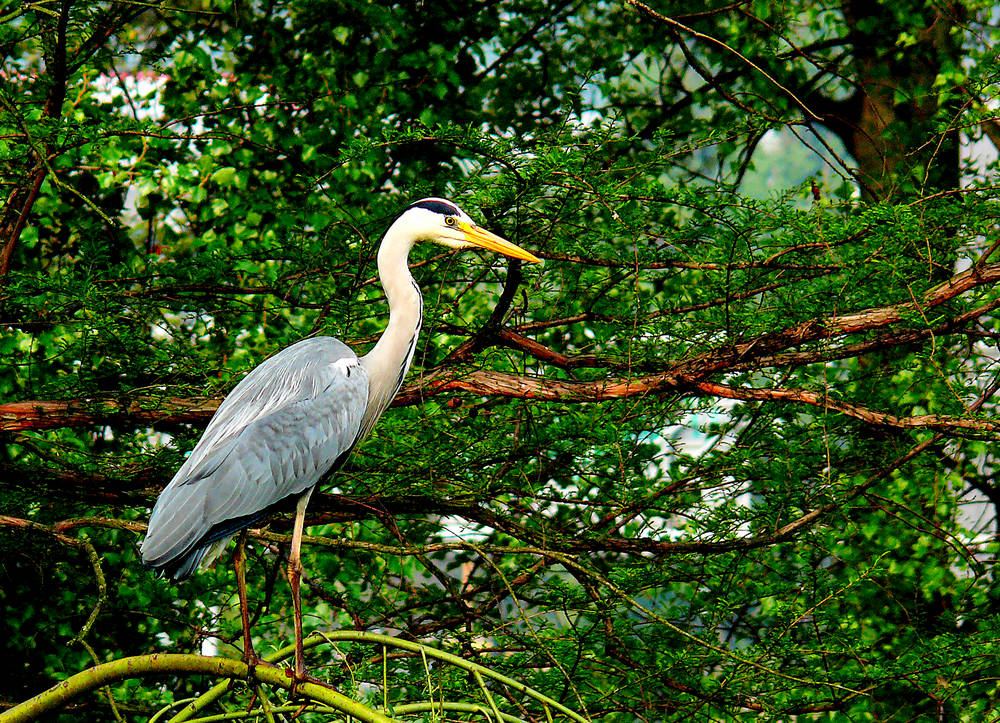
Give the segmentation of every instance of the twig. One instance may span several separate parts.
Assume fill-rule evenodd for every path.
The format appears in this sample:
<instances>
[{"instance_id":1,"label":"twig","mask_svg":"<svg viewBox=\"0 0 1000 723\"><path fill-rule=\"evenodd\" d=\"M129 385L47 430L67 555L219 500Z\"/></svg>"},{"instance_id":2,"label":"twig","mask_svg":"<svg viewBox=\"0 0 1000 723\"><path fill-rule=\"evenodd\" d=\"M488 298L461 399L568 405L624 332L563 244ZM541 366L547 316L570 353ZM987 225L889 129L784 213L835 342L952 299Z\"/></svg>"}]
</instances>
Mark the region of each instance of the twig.
<instances>
[{"instance_id":1,"label":"twig","mask_svg":"<svg viewBox=\"0 0 1000 723\"><path fill-rule=\"evenodd\" d=\"M70 644L82 644L97 618L100 611L107 598L106 583L99 556L91 543L85 540L71 538L63 534L53 526L49 526L29 520L0 514L0 526L5 526L31 530L47 534L63 544L83 550L94 571L94 575L98 590L98 598L87 620L77 634L70 640Z\"/></svg>"},{"instance_id":2,"label":"twig","mask_svg":"<svg viewBox=\"0 0 1000 723\"><path fill-rule=\"evenodd\" d=\"M661 14L637 0L623 0L629 5L633 6L641 13L647 16L692 36L705 40L716 45L733 54L762 75L769 81L786 94L812 118L819 121L823 120L818 116L790 90L780 83L758 65L722 41L693 29L667 16Z\"/></svg>"}]
</instances>

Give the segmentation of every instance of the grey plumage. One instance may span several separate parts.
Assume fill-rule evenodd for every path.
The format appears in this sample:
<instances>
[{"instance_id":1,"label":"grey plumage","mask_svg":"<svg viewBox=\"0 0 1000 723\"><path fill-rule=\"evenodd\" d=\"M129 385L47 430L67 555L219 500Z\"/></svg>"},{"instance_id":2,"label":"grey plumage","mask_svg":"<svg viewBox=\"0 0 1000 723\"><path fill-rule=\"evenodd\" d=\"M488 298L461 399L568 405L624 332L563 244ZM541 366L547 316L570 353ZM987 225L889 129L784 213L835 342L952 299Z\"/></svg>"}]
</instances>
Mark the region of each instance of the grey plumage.
<instances>
[{"instance_id":1,"label":"grey plumage","mask_svg":"<svg viewBox=\"0 0 1000 723\"><path fill-rule=\"evenodd\" d=\"M212 419L195 449L160 495L150 517L149 531L142 545L142 562L176 579L184 579L203 561L213 544L227 538L285 501L292 501L330 472L357 441L368 399L368 377L353 350L332 336L302 340L269 358L248 374L229 394Z\"/></svg>"}]
</instances>

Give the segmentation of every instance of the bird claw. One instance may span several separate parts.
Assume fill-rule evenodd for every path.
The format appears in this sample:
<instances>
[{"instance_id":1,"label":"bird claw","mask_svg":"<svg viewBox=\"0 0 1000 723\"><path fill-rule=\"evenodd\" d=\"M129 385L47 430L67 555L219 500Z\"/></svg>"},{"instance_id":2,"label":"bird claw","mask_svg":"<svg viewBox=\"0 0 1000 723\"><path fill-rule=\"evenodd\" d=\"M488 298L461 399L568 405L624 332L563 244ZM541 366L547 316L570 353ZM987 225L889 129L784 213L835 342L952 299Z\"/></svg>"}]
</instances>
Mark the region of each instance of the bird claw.
<instances>
[{"instance_id":1,"label":"bird claw","mask_svg":"<svg viewBox=\"0 0 1000 723\"><path fill-rule=\"evenodd\" d=\"M255 651L251 650L249 654L244 654L242 657L243 662L247 665L247 682L251 685L257 682L256 669L259 667L276 668L274 664L265 660L257 655Z\"/></svg>"},{"instance_id":2,"label":"bird claw","mask_svg":"<svg viewBox=\"0 0 1000 723\"><path fill-rule=\"evenodd\" d=\"M326 685L323 681L303 671L297 671L291 668L285 668L285 676L291 679L291 686L289 690L289 698L293 699L299 696L298 687L304 683L310 683L326 687Z\"/></svg>"}]
</instances>

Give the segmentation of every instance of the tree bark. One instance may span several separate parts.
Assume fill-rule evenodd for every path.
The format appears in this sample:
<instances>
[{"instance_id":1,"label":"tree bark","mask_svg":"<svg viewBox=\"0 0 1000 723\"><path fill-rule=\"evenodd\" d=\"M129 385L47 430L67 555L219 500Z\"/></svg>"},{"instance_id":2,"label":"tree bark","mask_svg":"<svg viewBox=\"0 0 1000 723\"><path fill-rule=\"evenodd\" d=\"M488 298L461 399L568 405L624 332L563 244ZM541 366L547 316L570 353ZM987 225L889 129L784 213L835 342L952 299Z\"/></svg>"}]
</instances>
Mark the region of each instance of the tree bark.
<instances>
[{"instance_id":1,"label":"tree bark","mask_svg":"<svg viewBox=\"0 0 1000 723\"><path fill-rule=\"evenodd\" d=\"M10 269L15 249L47 174L49 166L48 160L52 153L52 145L46 141L37 149L31 138L29 128L21 126L26 144L34 147L35 163L24 175L22 182L16 185L8 196L0 220L0 281L6 277ZM51 54L46 59L46 70L50 83L42 116L52 120L61 116L66 93L67 75L67 32L71 0L63 0L57 24L55 40Z\"/></svg>"}]
</instances>

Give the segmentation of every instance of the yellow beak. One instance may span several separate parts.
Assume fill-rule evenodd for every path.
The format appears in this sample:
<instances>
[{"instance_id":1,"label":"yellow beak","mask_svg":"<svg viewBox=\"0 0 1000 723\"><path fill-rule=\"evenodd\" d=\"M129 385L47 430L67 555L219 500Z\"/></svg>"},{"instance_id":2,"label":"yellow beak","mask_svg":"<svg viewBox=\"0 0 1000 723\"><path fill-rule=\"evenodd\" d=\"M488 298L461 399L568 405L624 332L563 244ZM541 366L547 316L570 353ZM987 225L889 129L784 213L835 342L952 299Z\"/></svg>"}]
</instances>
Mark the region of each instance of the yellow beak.
<instances>
[{"instance_id":1,"label":"yellow beak","mask_svg":"<svg viewBox=\"0 0 1000 723\"><path fill-rule=\"evenodd\" d=\"M529 252L495 234L484 229L464 221L458 221L459 228L464 232L465 241L478 247L500 253L510 257L519 259L533 263L539 263L543 261Z\"/></svg>"}]
</instances>

